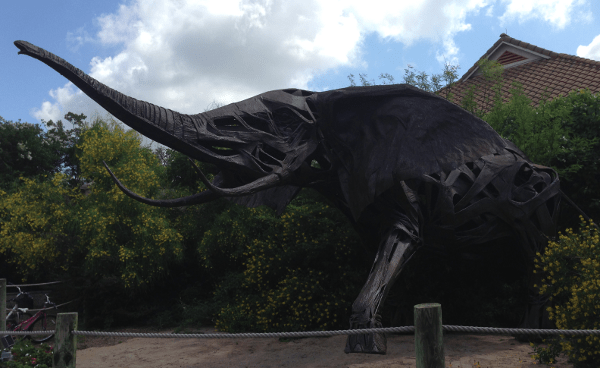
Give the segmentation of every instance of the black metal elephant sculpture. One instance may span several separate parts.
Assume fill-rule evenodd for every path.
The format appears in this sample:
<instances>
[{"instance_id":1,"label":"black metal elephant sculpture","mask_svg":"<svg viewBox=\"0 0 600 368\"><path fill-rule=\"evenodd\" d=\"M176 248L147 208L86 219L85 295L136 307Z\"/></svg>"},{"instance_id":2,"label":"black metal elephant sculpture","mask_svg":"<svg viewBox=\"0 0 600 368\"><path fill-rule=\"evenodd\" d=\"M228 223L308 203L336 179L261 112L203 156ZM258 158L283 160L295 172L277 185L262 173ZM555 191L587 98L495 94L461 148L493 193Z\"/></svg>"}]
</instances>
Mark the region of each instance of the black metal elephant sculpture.
<instances>
[{"instance_id":1,"label":"black metal elephant sculpture","mask_svg":"<svg viewBox=\"0 0 600 368\"><path fill-rule=\"evenodd\" d=\"M186 115L127 96L104 85L55 55L24 41L15 41L20 53L38 59L60 73L118 119L145 136L195 159L216 165L220 172L211 183L198 171L209 190L184 198L169 200L153 200L141 197L128 190L113 176L114 182L130 197L152 206L173 207L205 203L223 196L249 207L267 205L281 212L303 187L314 188L336 205L350 220L376 254L369 278L352 306L351 329L381 327L378 311L403 267L419 249L427 248L442 254L486 254L485 244L498 239L517 239L528 266L530 297L521 328L550 328L552 323L541 314L547 298L536 293L534 284L533 262L536 252L542 252L549 237L554 235L561 196L558 174L552 169L532 163L515 145L499 136L487 123L447 100L408 85L391 85L347 88L322 92L288 89L271 91L200 114ZM349 335L345 352L386 353L385 334Z\"/></svg>"}]
</instances>

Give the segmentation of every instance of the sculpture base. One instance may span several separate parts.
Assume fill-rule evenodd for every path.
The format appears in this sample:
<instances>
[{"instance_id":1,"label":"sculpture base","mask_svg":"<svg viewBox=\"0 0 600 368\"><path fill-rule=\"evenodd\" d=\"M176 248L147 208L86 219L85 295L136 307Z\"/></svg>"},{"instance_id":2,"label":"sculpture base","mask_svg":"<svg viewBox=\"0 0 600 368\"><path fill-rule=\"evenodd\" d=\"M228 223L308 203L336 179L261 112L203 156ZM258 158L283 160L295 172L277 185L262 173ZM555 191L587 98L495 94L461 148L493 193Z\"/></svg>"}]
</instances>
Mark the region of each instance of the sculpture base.
<instances>
[{"instance_id":1,"label":"sculpture base","mask_svg":"<svg viewBox=\"0 0 600 368\"><path fill-rule=\"evenodd\" d=\"M386 337L384 333L375 333L373 334L349 335L348 337L346 346L344 352L348 354L349 353L381 354L386 354L387 348L387 341Z\"/></svg>"},{"instance_id":2,"label":"sculpture base","mask_svg":"<svg viewBox=\"0 0 600 368\"><path fill-rule=\"evenodd\" d=\"M348 335L346 346L344 351L346 354L351 353L380 354L386 354L387 348L387 341L385 333L372 333L368 334ZM352 316L350 329L380 328L382 325L378 317L361 323L356 321L359 319Z\"/></svg>"}]
</instances>

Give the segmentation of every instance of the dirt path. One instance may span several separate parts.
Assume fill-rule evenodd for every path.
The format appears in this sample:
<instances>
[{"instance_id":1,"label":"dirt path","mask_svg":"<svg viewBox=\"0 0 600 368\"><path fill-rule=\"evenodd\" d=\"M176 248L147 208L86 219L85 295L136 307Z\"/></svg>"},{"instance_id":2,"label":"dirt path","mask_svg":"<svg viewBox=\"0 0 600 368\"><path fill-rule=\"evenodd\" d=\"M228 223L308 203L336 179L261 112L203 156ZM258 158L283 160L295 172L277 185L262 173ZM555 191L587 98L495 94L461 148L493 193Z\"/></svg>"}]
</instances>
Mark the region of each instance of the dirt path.
<instances>
[{"instance_id":1,"label":"dirt path","mask_svg":"<svg viewBox=\"0 0 600 368\"><path fill-rule=\"evenodd\" d=\"M78 368L105 367L131 368L176 367L186 368L205 367L387 367L415 367L414 335L388 335L388 353L383 355L344 354L346 336L339 336L323 338L307 338L281 342L277 339L186 339L124 338L86 337L80 340L76 358ZM446 336L444 349L446 360L446 367L459 368L469 367L520 368L539 368L540 364L530 358L534 350L526 343L520 343L510 336L450 334ZM557 368L573 367L566 363L567 358L561 356L558 363L551 366ZM192 333L215 333L213 328L202 328ZM127 329L118 331L139 332L158 332L145 329ZM160 332L171 333L172 329Z\"/></svg>"}]
</instances>

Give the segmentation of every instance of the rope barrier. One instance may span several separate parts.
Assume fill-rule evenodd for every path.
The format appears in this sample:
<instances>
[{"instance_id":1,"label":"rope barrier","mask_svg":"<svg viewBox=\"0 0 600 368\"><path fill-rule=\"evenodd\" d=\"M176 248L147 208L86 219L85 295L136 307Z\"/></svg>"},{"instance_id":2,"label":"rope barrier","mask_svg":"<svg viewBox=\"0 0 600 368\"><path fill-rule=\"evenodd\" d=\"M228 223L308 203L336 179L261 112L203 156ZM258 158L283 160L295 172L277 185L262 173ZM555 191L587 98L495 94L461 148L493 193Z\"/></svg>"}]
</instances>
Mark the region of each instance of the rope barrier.
<instances>
[{"instance_id":1,"label":"rope barrier","mask_svg":"<svg viewBox=\"0 0 600 368\"><path fill-rule=\"evenodd\" d=\"M126 337L151 338L270 338L293 337L311 337L345 335L352 335L387 332L391 333L408 332L414 333L415 326L403 326L401 327L375 328L347 330L319 331L293 332L257 333L243 333L231 334L227 333L197 334L157 333L102 332L100 331L80 331L76 330L72 331L72 335L91 336ZM540 330L534 329L506 328L494 328L466 326L442 325L443 331L466 333L503 334L546 335L600 335L600 330L569 330L547 329ZM55 331L0 331L0 335L8 334L17 335L49 334Z\"/></svg>"},{"instance_id":2,"label":"rope barrier","mask_svg":"<svg viewBox=\"0 0 600 368\"><path fill-rule=\"evenodd\" d=\"M265 338L298 337L333 336L338 335L354 335L381 332L414 332L415 326L404 326L402 327L374 328L366 329L323 331L291 332L265 333L244 333L230 334L226 333L210 334L139 333L117 332L82 331L72 330L73 335L92 336L138 337L147 338ZM493 334L514 334L537 335L600 335L600 330L567 330L549 329L545 330L510 328L494 328L465 326L443 325L442 327L445 331Z\"/></svg>"}]
</instances>

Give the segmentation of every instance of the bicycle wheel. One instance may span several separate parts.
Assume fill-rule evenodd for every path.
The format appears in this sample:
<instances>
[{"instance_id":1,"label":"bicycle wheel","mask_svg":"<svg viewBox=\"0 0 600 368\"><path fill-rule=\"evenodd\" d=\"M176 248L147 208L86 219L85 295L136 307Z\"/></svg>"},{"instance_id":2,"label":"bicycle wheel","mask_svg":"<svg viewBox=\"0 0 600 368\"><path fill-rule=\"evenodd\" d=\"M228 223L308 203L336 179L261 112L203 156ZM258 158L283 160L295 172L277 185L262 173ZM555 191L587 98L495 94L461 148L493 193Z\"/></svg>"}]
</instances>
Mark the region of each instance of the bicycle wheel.
<instances>
[{"instance_id":1,"label":"bicycle wheel","mask_svg":"<svg viewBox=\"0 0 600 368\"><path fill-rule=\"evenodd\" d=\"M41 315L30 327L27 331L45 331L56 330L56 317L51 315ZM41 343L46 342L53 338L55 334L50 334L46 335L42 334L30 335L30 340L35 343ZM45 326L44 323L44 317L45 319Z\"/></svg>"}]
</instances>

